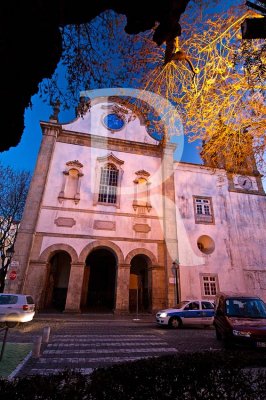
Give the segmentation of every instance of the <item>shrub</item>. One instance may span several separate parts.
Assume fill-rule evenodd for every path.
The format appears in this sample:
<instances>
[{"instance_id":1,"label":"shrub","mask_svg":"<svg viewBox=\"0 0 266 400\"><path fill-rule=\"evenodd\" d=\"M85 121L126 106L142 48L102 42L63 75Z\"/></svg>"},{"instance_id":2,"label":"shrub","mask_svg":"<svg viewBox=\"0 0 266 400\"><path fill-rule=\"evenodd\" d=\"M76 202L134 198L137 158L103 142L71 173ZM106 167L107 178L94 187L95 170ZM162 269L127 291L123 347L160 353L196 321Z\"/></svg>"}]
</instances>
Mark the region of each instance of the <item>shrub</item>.
<instances>
[{"instance_id":1,"label":"shrub","mask_svg":"<svg viewBox=\"0 0 266 400\"><path fill-rule=\"evenodd\" d=\"M266 396L266 369L257 367L266 367L265 353L239 352L209 352L177 355L146 359L128 363L121 363L108 368L101 368L96 370L89 376L67 370L59 374L47 376L35 376L17 379L12 381L0 380L0 393L10 400L52 399L61 399L117 400L127 399L138 400L162 400L167 399L198 400L217 400L221 399L232 400L264 400Z\"/></svg>"}]
</instances>

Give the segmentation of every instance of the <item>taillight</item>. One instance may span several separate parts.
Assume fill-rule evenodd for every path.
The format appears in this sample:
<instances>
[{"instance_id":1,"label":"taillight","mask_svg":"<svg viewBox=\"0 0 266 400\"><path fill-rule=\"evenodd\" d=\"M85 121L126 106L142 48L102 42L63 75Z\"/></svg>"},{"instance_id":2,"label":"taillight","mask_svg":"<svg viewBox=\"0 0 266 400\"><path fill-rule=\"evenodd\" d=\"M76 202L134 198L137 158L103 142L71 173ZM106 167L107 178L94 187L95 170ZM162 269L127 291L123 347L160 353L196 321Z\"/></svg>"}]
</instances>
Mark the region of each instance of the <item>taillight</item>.
<instances>
[{"instance_id":1,"label":"taillight","mask_svg":"<svg viewBox=\"0 0 266 400\"><path fill-rule=\"evenodd\" d=\"M27 305L23 305L23 310L27 311L29 308L29 306Z\"/></svg>"}]
</instances>

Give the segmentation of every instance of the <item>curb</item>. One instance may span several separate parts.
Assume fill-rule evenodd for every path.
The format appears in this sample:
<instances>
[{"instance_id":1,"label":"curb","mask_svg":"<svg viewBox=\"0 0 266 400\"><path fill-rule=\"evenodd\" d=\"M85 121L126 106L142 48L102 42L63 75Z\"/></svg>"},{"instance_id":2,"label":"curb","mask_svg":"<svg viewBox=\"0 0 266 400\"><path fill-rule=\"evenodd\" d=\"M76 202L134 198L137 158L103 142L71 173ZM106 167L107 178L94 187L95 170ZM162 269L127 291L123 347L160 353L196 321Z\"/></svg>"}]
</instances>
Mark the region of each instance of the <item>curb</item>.
<instances>
[{"instance_id":1,"label":"curb","mask_svg":"<svg viewBox=\"0 0 266 400\"><path fill-rule=\"evenodd\" d=\"M9 380L11 380L15 378L22 369L24 366L28 361L31 358L32 352L31 350L27 355L17 366L7 378Z\"/></svg>"},{"instance_id":2,"label":"curb","mask_svg":"<svg viewBox=\"0 0 266 400\"><path fill-rule=\"evenodd\" d=\"M38 314L34 317L33 321L51 321L60 322L60 321L69 322L115 322L113 323L120 322L149 323L155 322L155 316L126 316L127 317L114 316L106 314L100 315L102 314L81 314L83 315L77 314L66 314L62 315L54 314Z\"/></svg>"}]
</instances>

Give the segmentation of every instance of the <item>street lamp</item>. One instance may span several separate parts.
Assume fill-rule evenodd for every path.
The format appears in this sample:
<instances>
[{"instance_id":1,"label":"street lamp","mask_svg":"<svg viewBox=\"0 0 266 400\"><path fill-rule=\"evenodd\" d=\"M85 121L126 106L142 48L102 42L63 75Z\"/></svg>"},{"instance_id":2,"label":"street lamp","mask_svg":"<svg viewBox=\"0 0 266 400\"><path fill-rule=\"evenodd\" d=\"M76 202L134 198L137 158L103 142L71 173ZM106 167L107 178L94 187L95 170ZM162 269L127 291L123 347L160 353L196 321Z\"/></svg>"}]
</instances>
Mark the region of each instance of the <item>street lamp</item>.
<instances>
[{"instance_id":1,"label":"street lamp","mask_svg":"<svg viewBox=\"0 0 266 400\"><path fill-rule=\"evenodd\" d=\"M179 274L179 262L177 261L173 261L172 266L172 272L174 276L175 284L176 303L177 304L179 304L180 299L178 298L180 297L179 292Z\"/></svg>"},{"instance_id":2,"label":"street lamp","mask_svg":"<svg viewBox=\"0 0 266 400\"><path fill-rule=\"evenodd\" d=\"M6 275L8 270L8 268L11 262L11 260L15 252L14 249L14 245L12 245L4 252L6 253L2 252L1 256L2 260L2 264L0 270L0 293L2 293L4 291Z\"/></svg>"},{"instance_id":3,"label":"street lamp","mask_svg":"<svg viewBox=\"0 0 266 400\"><path fill-rule=\"evenodd\" d=\"M265 39L266 37L266 4L265 0L261 0L260 3L265 3L260 5L250 2L251 1L246 1L246 5L251 8L252 8L257 11L258 11L262 14L262 18L246 18L242 24L241 23L242 39Z\"/></svg>"}]
</instances>

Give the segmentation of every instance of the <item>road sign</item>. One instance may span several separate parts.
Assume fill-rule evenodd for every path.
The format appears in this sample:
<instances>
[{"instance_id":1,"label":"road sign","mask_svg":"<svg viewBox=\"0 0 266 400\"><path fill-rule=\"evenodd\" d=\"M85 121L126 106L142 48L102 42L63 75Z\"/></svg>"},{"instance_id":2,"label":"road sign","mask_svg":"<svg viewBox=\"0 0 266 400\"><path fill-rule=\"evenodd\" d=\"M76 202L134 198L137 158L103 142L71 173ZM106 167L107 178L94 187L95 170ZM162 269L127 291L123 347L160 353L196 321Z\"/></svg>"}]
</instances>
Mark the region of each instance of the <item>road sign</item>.
<instances>
[{"instance_id":1,"label":"road sign","mask_svg":"<svg viewBox=\"0 0 266 400\"><path fill-rule=\"evenodd\" d=\"M19 265L19 261L13 260L12 260L10 265L12 266L10 267L18 267Z\"/></svg>"},{"instance_id":2,"label":"road sign","mask_svg":"<svg viewBox=\"0 0 266 400\"><path fill-rule=\"evenodd\" d=\"M17 272L13 270L12 270L9 275L9 279L11 280L15 280L17 276Z\"/></svg>"}]
</instances>

